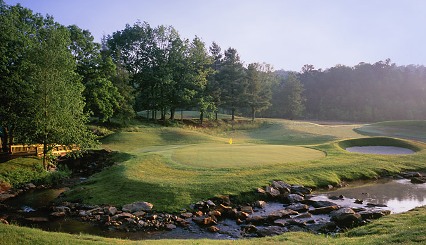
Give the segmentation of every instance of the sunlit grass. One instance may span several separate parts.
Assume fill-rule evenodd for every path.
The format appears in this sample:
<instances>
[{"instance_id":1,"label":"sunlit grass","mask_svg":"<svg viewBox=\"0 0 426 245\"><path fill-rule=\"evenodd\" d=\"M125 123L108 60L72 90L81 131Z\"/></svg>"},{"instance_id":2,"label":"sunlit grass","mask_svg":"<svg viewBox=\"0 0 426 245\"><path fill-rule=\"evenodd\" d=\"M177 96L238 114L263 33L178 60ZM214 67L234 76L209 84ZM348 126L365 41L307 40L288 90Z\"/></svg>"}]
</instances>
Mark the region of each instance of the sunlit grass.
<instances>
[{"instance_id":1,"label":"sunlit grass","mask_svg":"<svg viewBox=\"0 0 426 245\"><path fill-rule=\"evenodd\" d=\"M267 165L282 164L284 165L291 162L300 162L312 160L324 157L325 155L323 152L307 148L302 147L279 145L251 145L244 144L240 145L232 144L204 144L202 145L193 145L184 147L174 150L171 158L176 162L182 164L196 167L219 168L229 168L260 167L258 166L266 167Z\"/></svg>"}]
</instances>

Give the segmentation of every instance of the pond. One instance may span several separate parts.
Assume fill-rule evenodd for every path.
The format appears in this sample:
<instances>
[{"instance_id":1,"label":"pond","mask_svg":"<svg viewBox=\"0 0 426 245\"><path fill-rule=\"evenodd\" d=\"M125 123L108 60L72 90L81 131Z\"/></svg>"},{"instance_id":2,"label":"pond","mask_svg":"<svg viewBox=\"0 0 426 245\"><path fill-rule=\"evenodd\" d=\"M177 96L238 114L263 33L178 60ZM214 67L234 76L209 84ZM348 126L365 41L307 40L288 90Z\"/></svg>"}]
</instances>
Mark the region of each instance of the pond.
<instances>
[{"instance_id":1,"label":"pond","mask_svg":"<svg viewBox=\"0 0 426 245\"><path fill-rule=\"evenodd\" d=\"M412 154L416 153L413 150L406 148L390 146L356 146L352 147L349 147L345 149L350 152L369 154L374 154L393 155L399 155Z\"/></svg>"}]
</instances>

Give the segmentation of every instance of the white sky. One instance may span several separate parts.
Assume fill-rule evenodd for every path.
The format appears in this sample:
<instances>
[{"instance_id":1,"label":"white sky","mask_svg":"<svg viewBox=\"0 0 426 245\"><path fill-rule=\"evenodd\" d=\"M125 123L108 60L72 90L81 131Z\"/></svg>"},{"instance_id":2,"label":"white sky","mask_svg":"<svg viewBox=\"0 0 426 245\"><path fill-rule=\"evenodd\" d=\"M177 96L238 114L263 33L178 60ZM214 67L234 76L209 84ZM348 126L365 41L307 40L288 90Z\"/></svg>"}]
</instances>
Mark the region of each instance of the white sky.
<instances>
[{"instance_id":1,"label":"white sky","mask_svg":"<svg viewBox=\"0 0 426 245\"><path fill-rule=\"evenodd\" d=\"M389 58L398 65L419 64L426 64L426 1L420 0L213 0L69 0L4 0L9 6L18 3L38 13L53 15L56 21L64 25L77 24L80 28L89 30L99 43L103 34L107 35L124 28L125 24L132 24L139 20L148 22L151 26L164 25L172 25L178 30L182 37L191 39L197 34L209 47L212 41L216 41L224 50L230 47L236 48L242 60L247 64L254 62L265 62L273 65L275 69L299 71L304 64L311 64L318 68L327 68L340 64L353 66L361 62L373 63Z\"/></svg>"}]
</instances>

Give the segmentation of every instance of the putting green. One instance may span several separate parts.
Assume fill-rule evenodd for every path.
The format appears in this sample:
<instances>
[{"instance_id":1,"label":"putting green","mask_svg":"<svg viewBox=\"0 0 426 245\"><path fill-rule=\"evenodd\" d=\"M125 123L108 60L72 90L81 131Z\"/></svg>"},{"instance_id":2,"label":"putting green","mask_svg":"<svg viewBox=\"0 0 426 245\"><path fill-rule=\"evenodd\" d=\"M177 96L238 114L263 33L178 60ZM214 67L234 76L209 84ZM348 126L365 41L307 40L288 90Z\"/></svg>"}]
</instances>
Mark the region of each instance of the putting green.
<instances>
[{"instance_id":1,"label":"putting green","mask_svg":"<svg viewBox=\"0 0 426 245\"><path fill-rule=\"evenodd\" d=\"M207 144L205 145L194 145L177 149L172 153L172 159L180 164L198 167L219 168L230 168L253 167L257 167L267 165L281 164L319 159L325 156L323 152L316 150L297 146L275 145L233 145L225 144L221 145L217 144Z\"/></svg>"}]
</instances>

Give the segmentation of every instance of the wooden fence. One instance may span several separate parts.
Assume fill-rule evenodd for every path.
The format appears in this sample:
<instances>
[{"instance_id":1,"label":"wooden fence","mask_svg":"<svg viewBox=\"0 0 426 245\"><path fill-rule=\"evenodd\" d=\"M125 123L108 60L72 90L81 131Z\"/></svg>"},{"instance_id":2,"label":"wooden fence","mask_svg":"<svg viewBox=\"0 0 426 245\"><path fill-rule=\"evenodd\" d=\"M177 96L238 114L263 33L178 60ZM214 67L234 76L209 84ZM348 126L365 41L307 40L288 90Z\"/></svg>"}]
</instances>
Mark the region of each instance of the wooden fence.
<instances>
[{"instance_id":1,"label":"wooden fence","mask_svg":"<svg viewBox=\"0 0 426 245\"><path fill-rule=\"evenodd\" d=\"M11 147L11 151L12 155L32 155L40 157L43 155L43 145L39 144L40 145L12 145ZM69 147L62 145L55 145L51 151L52 154L56 156L63 156L70 152L77 150L78 150L78 147L74 146L73 147Z\"/></svg>"}]
</instances>

